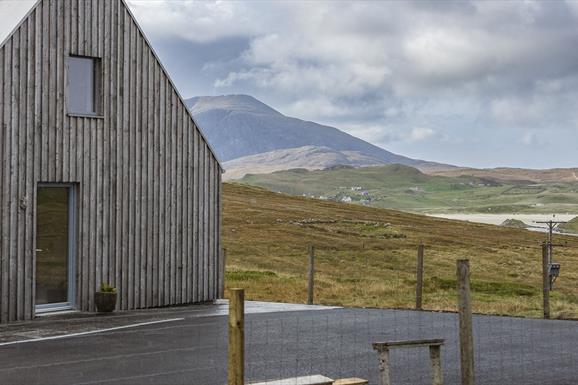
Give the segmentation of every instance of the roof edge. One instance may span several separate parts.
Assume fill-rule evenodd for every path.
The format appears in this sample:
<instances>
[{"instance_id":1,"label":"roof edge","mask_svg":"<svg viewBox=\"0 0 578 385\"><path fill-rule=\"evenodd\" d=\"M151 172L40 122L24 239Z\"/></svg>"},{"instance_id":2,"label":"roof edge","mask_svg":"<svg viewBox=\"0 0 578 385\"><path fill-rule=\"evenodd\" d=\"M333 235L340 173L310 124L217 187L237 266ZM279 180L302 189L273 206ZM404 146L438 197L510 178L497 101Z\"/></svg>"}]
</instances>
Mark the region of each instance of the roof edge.
<instances>
[{"instance_id":1,"label":"roof edge","mask_svg":"<svg viewBox=\"0 0 578 385\"><path fill-rule=\"evenodd\" d=\"M202 138L208 146L219 166L222 174L225 170L222 163L210 142L207 139L207 137L200 125L196 121L191 111L188 107L183 97L173 81L169 73L166 69L139 23L137 19L125 0L120 0L127 10L129 14L135 23L138 29L150 50L157 61L172 87L175 91L180 101L185 107L189 116L198 130ZM37 4L43 0L38 0L38 1L34 8L36 8Z\"/></svg>"},{"instance_id":2,"label":"roof edge","mask_svg":"<svg viewBox=\"0 0 578 385\"><path fill-rule=\"evenodd\" d=\"M36 9L38 6L43 0L37 0L31 8L12 30L6 37L3 41L0 42L0 48L4 47L8 40L12 38L15 33L30 16Z\"/></svg>"}]
</instances>

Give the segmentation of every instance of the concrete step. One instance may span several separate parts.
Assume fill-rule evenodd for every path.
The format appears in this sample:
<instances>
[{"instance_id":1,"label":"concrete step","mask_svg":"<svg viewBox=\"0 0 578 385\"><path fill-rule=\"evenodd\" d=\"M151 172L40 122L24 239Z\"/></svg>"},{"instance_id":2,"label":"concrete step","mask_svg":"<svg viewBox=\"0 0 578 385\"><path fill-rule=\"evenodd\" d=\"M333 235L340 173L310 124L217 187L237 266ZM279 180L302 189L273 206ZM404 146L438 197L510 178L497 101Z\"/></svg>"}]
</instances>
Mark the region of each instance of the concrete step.
<instances>
[{"instance_id":1,"label":"concrete step","mask_svg":"<svg viewBox=\"0 0 578 385\"><path fill-rule=\"evenodd\" d=\"M250 384L253 385L333 385L334 381L332 379L319 375L313 375L311 376L297 377L280 380L270 381Z\"/></svg>"},{"instance_id":2,"label":"concrete step","mask_svg":"<svg viewBox=\"0 0 578 385\"><path fill-rule=\"evenodd\" d=\"M335 381L333 385L367 385L369 381L359 378L347 378L345 379L339 379Z\"/></svg>"}]
</instances>

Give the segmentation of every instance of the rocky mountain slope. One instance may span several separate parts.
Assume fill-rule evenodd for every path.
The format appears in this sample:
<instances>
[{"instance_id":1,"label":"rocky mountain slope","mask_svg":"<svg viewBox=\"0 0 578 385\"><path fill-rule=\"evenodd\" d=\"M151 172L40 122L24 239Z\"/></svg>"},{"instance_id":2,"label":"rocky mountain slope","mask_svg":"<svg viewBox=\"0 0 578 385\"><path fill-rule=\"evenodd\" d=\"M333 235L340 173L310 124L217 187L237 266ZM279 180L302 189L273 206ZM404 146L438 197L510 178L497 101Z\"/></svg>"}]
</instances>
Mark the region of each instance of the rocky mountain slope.
<instances>
[{"instance_id":1,"label":"rocky mountain slope","mask_svg":"<svg viewBox=\"0 0 578 385\"><path fill-rule=\"evenodd\" d=\"M222 161L227 162L235 159L236 161L227 165L228 171L242 175L240 169L255 172L257 165L268 172L277 170L297 167L318 169L339 164L355 166L362 166L397 163L417 167L447 168L448 166L409 158L395 154L346 133L336 128L286 116L254 98L247 95L228 95L211 97L196 97L186 100L197 122L202 128ZM283 166L285 156L290 160L290 166ZM247 157L260 154L260 157ZM286 150L279 154L278 150Z\"/></svg>"},{"instance_id":2,"label":"rocky mountain slope","mask_svg":"<svg viewBox=\"0 0 578 385\"><path fill-rule=\"evenodd\" d=\"M224 175L224 179L239 179L248 174L265 174L277 171L298 168L310 170L324 169L342 165L347 166L358 167L382 165L388 163L378 159L364 154L358 151L338 151L327 147L309 146L295 148L276 150L264 153L242 157L224 163L224 166L227 171Z\"/></svg>"}]
</instances>

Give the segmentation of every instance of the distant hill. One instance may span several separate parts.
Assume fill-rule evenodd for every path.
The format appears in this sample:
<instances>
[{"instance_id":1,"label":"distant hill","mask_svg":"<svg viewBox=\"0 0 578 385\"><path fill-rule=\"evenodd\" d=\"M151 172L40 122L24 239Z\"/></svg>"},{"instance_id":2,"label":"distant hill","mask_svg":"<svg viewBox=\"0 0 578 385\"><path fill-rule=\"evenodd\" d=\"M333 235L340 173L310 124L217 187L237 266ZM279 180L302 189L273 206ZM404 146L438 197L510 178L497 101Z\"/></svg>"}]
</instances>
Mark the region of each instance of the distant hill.
<instances>
[{"instance_id":1,"label":"distant hill","mask_svg":"<svg viewBox=\"0 0 578 385\"><path fill-rule=\"evenodd\" d=\"M516 219L508 219L503 222L500 226L512 228L524 229L528 228L528 224L527 226L523 221Z\"/></svg>"},{"instance_id":2,"label":"distant hill","mask_svg":"<svg viewBox=\"0 0 578 385\"><path fill-rule=\"evenodd\" d=\"M578 234L578 217L576 217L566 223L561 224L558 226L558 230L563 233L565 233Z\"/></svg>"},{"instance_id":3,"label":"distant hill","mask_svg":"<svg viewBox=\"0 0 578 385\"><path fill-rule=\"evenodd\" d=\"M546 182L542 183L518 181L511 182L469 175L452 177L428 174L409 166L395 164L361 168L347 167L334 167L323 170L309 170L302 168L279 171L268 174L249 174L238 181L242 183L262 187L272 191L317 198L414 212L433 213L453 212L466 213L578 213L578 182Z\"/></svg>"},{"instance_id":4,"label":"distant hill","mask_svg":"<svg viewBox=\"0 0 578 385\"><path fill-rule=\"evenodd\" d=\"M430 174L434 175L455 177L456 176L472 176L512 182L520 181L525 182L578 182L578 168L560 168L540 170L515 168L508 168L504 167L489 169L461 168L455 168L442 170L438 169L427 170Z\"/></svg>"},{"instance_id":5,"label":"distant hill","mask_svg":"<svg viewBox=\"0 0 578 385\"><path fill-rule=\"evenodd\" d=\"M396 163L418 167L444 169L452 166L408 158L392 153L332 127L323 125L286 116L254 98L247 95L229 95L210 97L195 97L187 100L187 104L190 108L197 122L202 128L223 163L237 158L235 163L230 163L226 169L230 169L234 166L246 170L253 170L256 163L261 166L270 161L274 169L279 169L281 157L286 156L292 157L293 167L313 168L316 160L321 162L317 168L333 165L340 161L348 165L361 166ZM257 158L238 159L257 154L265 154ZM279 150L295 149L284 153L269 153Z\"/></svg>"}]
</instances>

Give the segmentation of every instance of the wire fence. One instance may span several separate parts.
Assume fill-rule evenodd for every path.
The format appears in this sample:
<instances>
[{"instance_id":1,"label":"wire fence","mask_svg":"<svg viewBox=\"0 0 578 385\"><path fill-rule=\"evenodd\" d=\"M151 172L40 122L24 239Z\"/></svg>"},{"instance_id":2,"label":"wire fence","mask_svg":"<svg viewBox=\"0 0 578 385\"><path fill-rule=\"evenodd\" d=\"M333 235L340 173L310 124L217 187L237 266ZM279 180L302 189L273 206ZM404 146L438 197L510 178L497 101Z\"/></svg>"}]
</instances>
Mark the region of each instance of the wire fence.
<instances>
[{"instance_id":1,"label":"wire fence","mask_svg":"<svg viewBox=\"0 0 578 385\"><path fill-rule=\"evenodd\" d=\"M423 269L423 283L422 306L424 310L445 311L456 311L455 291L456 283L455 260L459 258L470 258L472 262L472 291L475 313L520 316L535 318L542 318L542 267L540 243L535 243L520 251L507 249L503 254L494 250L484 250L484 257L477 257L475 251L456 254L450 249L425 245ZM410 248L398 249L382 244L368 242L357 245L354 249L340 250L327 245L315 246L315 303L351 307L375 307L379 308L412 309L416 308L417 262L417 244ZM247 289L250 297L261 300L305 303L307 299L308 273L308 259L307 244L292 249L252 246L248 252L253 258L232 254L233 260L227 272L227 287L242 287ZM578 300L575 294L574 282L576 275L568 270L578 262L573 253L566 255L560 252L555 261L562 261L562 274L556 282L550 299L552 318L578 318Z\"/></svg>"},{"instance_id":2,"label":"wire fence","mask_svg":"<svg viewBox=\"0 0 578 385\"><path fill-rule=\"evenodd\" d=\"M305 376L323 375L334 379L352 377L368 378L370 384L378 384L378 356L371 346L376 342L406 340L443 339L442 360L445 385L461 384L460 376L458 338L459 322L457 313L407 310L317 307L311 310L279 311L279 306L270 306L275 312L247 313L245 321L245 376L246 384ZM228 321L226 316L196 317L193 309L183 309L183 321L160 324L145 328L121 330L85 339L64 339L60 343L47 341L43 345L23 344L0 349L0 382L8 384L109 384L177 384L218 385L227 383L228 339ZM578 377L578 322L571 321L476 315L473 320L476 385L563 385L575 384ZM431 384L431 371L427 349L400 349L391 352L392 385L412 385ZM43 346L54 346L54 354L46 355ZM52 356L58 356L57 362L52 362Z\"/></svg>"},{"instance_id":3,"label":"wire fence","mask_svg":"<svg viewBox=\"0 0 578 385\"><path fill-rule=\"evenodd\" d=\"M444 339L442 358L445 384L460 384L458 333L458 314L449 312L456 309L457 299L455 262L437 258L439 251L425 248L423 290L423 308L430 311L392 310L414 308L416 301L416 258L409 258L392 250L366 250L363 244L360 253L341 253L317 247L315 262L315 302L355 307L337 310L253 317L248 319L247 352L247 383L322 374L332 378L359 377L368 379L371 384L378 384L378 355L372 348L373 342L401 340ZM527 266L512 269L519 261L503 260L503 280L485 278L497 274L472 261L472 280L473 304L475 312L501 315L474 316L475 366L477 384L530 384L551 385L574 384L578 378L578 323L571 321L537 319L542 313L540 247L536 244L532 251L535 255L534 275L526 277L520 274ZM391 356L392 384L431 384L431 368L427 349L392 350ZM300 278L288 281L287 291L305 300L307 296L307 259L304 251L302 257L296 257L295 272L301 267ZM554 293L553 306L560 300L558 316L563 316L564 298ZM233 279L232 285L244 282Z\"/></svg>"},{"instance_id":4,"label":"wire fence","mask_svg":"<svg viewBox=\"0 0 578 385\"><path fill-rule=\"evenodd\" d=\"M442 351L443 370L446 384L460 384L457 332L457 314L396 311L364 310L342 310L330 315L291 315L282 320L251 320L249 325L247 380L254 381L289 378L298 376L322 374L332 378L361 377L367 379L373 384L378 384L378 362L376 353L370 345L377 341L416 340L442 338L446 341ZM477 384L574 384L578 376L577 348L578 338L578 327L573 322L528 320L503 317L480 316L474 319L474 332ZM431 378L428 353L426 349L392 350L391 355L392 384L431 384Z\"/></svg>"},{"instance_id":5,"label":"wire fence","mask_svg":"<svg viewBox=\"0 0 578 385\"><path fill-rule=\"evenodd\" d=\"M378 384L378 355L372 348L372 343L384 341L433 339L441 338L446 341L442 349L442 362L445 385L461 384L459 363L458 330L458 315L453 313L371 309L334 309L311 311L246 315L245 376L246 384L306 376L323 375L334 379L353 377L365 378L372 384ZM578 326L574 321L543 320L493 316L474 316L474 331L476 384L541 385L575 384L578 374ZM163 368L173 374L159 373L165 381L185 375L197 385L225 384L227 380L227 339L226 322L220 317L205 324L192 326L187 333L191 338L183 339L179 360L164 363ZM412 385L431 384L431 370L427 349L400 349L391 352L391 378L394 385ZM143 360L143 371L148 367Z\"/></svg>"}]
</instances>

